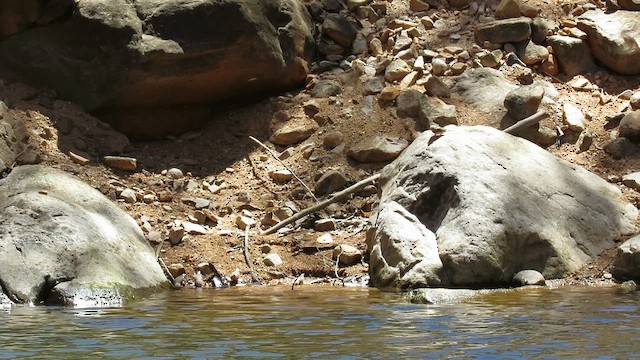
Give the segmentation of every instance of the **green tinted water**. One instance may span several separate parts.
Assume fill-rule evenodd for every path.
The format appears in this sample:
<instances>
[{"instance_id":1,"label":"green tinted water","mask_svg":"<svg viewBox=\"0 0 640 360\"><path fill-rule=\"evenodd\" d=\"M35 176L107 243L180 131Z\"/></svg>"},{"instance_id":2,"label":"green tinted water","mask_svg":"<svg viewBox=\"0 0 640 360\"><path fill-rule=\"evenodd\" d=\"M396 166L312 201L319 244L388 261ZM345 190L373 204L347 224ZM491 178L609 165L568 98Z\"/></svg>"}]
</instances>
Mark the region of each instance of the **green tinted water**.
<instances>
[{"instance_id":1,"label":"green tinted water","mask_svg":"<svg viewBox=\"0 0 640 360\"><path fill-rule=\"evenodd\" d=\"M640 358L640 310L638 293L623 293L614 289L543 289L494 294L457 303L434 305L409 304L396 295L383 293L373 289L351 288L306 287L292 291L288 288L253 287L221 290L191 290L169 291L121 308L83 310L46 307L15 307L0 313L0 358L84 359L89 358L130 359L231 359L250 358L333 359L504 358Z\"/></svg>"}]
</instances>

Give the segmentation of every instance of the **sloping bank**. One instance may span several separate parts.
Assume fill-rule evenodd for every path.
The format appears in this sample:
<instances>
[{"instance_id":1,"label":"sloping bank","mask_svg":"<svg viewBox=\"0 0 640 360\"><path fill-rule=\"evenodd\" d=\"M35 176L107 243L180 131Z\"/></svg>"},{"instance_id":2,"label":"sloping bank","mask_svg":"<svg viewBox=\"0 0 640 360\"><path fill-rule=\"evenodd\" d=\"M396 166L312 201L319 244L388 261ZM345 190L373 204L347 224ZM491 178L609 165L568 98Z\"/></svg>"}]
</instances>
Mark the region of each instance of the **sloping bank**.
<instances>
[{"instance_id":1,"label":"sloping bank","mask_svg":"<svg viewBox=\"0 0 640 360\"><path fill-rule=\"evenodd\" d=\"M478 288L510 285L515 274L523 270L537 270L548 279L566 277L602 252L615 246L615 241L634 232L638 210L631 204L623 202L618 188L582 168L559 159L534 144L497 130L485 127L447 127L443 134L423 133L395 161L384 168L381 175L381 203L373 219L375 229L367 239L370 256L371 285L388 290L399 290L432 287L455 287Z\"/></svg>"},{"instance_id":2,"label":"sloping bank","mask_svg":"<svg viewBox=\"0 0 640 360\"><path fill-rule=\"evenodd\" d=\"M53 304L81 306L113 306L168 286L168 282L156 260L155 253L146 240L135 221L100 192L78 179L61 171L43 166L33 165L15 168L8 177L0 180L0 286L4 297L14 303Z\"/></svg>"}]
</instances>

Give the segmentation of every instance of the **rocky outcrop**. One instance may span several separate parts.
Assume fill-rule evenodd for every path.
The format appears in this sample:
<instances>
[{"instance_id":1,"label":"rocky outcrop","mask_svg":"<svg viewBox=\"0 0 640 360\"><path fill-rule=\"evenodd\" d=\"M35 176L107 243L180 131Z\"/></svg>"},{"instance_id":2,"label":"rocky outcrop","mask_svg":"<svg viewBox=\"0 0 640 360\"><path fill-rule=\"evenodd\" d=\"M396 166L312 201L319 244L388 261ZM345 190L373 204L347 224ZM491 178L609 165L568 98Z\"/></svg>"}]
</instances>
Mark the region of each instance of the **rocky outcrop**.
<instances>
[{"instance_id":1,"label":"rocky outcrop","mask_svg":"<svg viewBox=\"0 0 640 360\"><path fill-rule=\"evenodd\" d=\"M207 116L207 107L212 103L220 103L236 97L295 87L304 83L313 46L311 21L306 9L300 2L292 0L273 0L252 2L232 0L217 1L207 0L171 2L156 0L116 1L84 0L75 3L69 14L48 26L36 26L0 41L0 77L55 89L61 97L74 102L110 121L118 129L130 135L148 137L157 137L184 131ZM194 120L181 116L194 109L201 112Z\"/></svg>"},{"instance_id":2,"label":"rocky outcrop","mask_svg":"<svg viewBox=\"0 0 640 360\"><path fill-rule=\"evenodd\" d=\"M25 148L28 137L25 125L18 117L12 115L7 106L0 100L0 173L5 171L16 161L18 156Z\"/></svg>"},{"instance_id":3,"label":"rocky outcrop","mask_svg":"<svg viewBox=\"0 0 640 360\"><path fill-rule=\"evenodd\" d=\"M638 211L633 205L621 202L619 189L584 169L560 160L533 144L491 128L481 127L446 127L444 134L423 133L392 163L383 169L380 181L382 190L378 213L372 221L377 228L370 242L370 272L372 285L384 288L404 288L430 286L462 286L505 285L510 283L516 273L522 270L537 270L547 278L559 278L567 275L604 250L612 247L620 236L633 232Z\"/></svg>"},{"instance_id":4,"label":"rocky outcrop","mask_svg":"<svg viewBox=\"0 0 640 360\"><path fill-rule=\"evenodd\" d=\"M578 20L578 27L588 35L587 40L594 57L612 70L621 74L630 75L640 74L640 44L638 39L640 39L640 19L637 11L627 11L621 10L609 14L605 13L601 10L592 10L583 14Z\"/></svg>"},{"instance_id":5,"label":"rocky outcrop","mask_svg":"<svg viewBox=\"0 0 640 360\"><path fill-rule=\"evenodd\" d=\"M65 304L79 306L112 306L164 285L168 282L156 260L155 253L147 242L135 221L99 192L80 180L55 169L37 165L16 167L8 177L0 181L0 283L2 290L13 302L24 303Z\"/></svg>"}]
</instances>

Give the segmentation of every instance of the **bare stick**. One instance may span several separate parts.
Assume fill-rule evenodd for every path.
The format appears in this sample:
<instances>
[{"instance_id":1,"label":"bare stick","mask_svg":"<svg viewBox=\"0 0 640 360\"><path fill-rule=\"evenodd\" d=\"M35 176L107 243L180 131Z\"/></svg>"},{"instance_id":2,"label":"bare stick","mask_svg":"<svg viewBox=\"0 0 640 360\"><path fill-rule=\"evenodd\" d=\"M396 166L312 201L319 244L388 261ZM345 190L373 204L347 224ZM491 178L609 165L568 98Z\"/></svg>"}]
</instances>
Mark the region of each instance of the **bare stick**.
<instances>
[{"instance_id":1,"label":"bare stick","mask_svg":"<svg viewBox=\"0 0 640 360\"><path fill-rule=\"evenodd\" d=\"M537 123L546 118L548 115L545 111L540 111L524 119L519 121L513 125L503 130L505 132L511 134L521 129L528 127Z\"/></svg>"},{"instance_id":2,"label":"bare stick","mask_svg":"<svg viewBox=\"0 0 640 360\"><path fill-rule=\"evenodd\" d=\"M245 261L249 269L251 277L253 282L261 283L253 268L253 264L250 257L249 250L249 235L250 225L247 225L245 229L244 240L244 255Z\"/></svg>"},{"instance_id":3,"label":"bare stick","mask_svg":"<svg viewBox=\"0 0 640 360\"><path fill-rule=\"evenodd\" d=\"M377 180L380 176L380 174L376 174L357 183L348 188L336 193L330 198L313 206L303 210L282 221L261 233L261 235L267 235L275 232L281 228L307 215L322 209L346 196Z\"/></svg>"},{"instance_id":4,"label":"bare stick","mask_svg":"<svg viewBox=\"0 0 640 360\"><path fill-rule=\"evenodd\" d=\"M300 182L302 185L316 202L320 202L319 201L315 196L311 189L288 167L282 160L278 158L276 154L269 148L264 144L254 137L253 136L249 136L249 138L258 144L268 152L268 153L288 170L298 182Z\"/></svg>"}]
</instances>

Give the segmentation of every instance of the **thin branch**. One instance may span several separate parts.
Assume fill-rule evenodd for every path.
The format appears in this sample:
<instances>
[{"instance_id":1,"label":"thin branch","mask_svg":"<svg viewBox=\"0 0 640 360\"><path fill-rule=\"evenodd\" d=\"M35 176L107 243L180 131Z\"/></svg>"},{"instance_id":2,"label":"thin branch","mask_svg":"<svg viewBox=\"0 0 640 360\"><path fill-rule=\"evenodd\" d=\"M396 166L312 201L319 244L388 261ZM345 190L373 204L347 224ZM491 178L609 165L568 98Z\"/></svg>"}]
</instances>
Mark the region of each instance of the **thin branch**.
<instances>
[{"instance_id":1,"label":"thin branch","mask_svg":"<svg viewBox=\"0 0 640 360\"><path fill-rule=\"evenodd\" d=\"M258 144L268 152L275 159L289 171L298 182L302 184L302 185L316 202L320 202L319 201L316 197L313 192L295 173L280 159L278 157L271 149L254 137L253 136L249 136L249 138Z\"/></svg>"},{"instance_id":2,"label":"thin branch","mask_svg":"<svg viewBox=\"0 0 640 360\"><path fill-rule=\"evenodd\" d=\"M250 257L249 250L249 235L250 225L247 225L245 229L244 240L244 255L245 261L249 269L251 277L253 282L261 283L260 279L256 274L253 267L253 264Z\"/></svg>"},{"instance_id":3,"label":"thin branch","mask_svg":"<svg viewBox=\"0 0 640 360\"><path fill-rule=\"evenodd\" d=\"M380 176L380 174L375 174L355 184L348 188L336 193L330 198L309 208L305 209L282 221L261 233L261 235L267 235L275 232L281 228L305 216L322 209L335 202L352 193L377 180Z\"/></svg>"}]
</instances>

